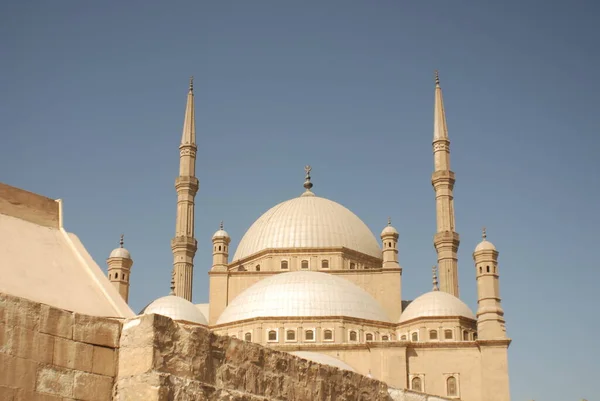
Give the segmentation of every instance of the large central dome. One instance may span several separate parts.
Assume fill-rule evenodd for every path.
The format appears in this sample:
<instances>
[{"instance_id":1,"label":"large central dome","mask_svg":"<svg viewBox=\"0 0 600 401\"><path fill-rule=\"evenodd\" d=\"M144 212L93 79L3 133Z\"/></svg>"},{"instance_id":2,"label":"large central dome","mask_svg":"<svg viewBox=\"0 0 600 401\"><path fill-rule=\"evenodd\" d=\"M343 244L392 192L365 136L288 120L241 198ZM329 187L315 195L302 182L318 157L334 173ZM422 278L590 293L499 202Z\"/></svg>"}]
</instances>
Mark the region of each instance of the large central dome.
<instances>
[{"instance_id":1,"label":"large central dome","mask_svg":"<svg viewBox=\"0 0 600 401\"><path fill-rule=\"evenodd\" d=\"M249 229L243 237L233 257L233 261L239 260L266 249L299 248L321 248L344 247L381 259L381 250L376 239L368 227L352 212L340 204L324 198L315 196L311 191L307 191L301 196L281 203L275 206L262 215Z\"/></svg>"}]
</instances>

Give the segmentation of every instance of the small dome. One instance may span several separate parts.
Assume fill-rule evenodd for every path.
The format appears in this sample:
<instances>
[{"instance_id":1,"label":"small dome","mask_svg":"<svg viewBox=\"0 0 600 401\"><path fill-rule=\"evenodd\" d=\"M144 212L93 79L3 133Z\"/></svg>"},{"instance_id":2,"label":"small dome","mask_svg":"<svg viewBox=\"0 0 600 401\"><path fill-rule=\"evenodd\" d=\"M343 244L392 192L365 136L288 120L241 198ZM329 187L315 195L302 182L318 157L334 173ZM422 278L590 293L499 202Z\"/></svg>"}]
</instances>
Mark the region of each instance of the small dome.
<instances>
[{"instance_id":1,"label":"small dome","mask_svg":"<svg viewBox=\"0 0 600 401\"><path fill-rule=\"evenodd\" d=\"M207 319L205 317L195 305L183 298L173 295L158 298L143 309L139 314L157 314L165 316L178 321L185 321L204 325L208 325Z\"/></svg>"},{"instance_id":2,"label":"small dome","mask_svg":"<svg viewBox=\"0 0 600 401\"><path fill-rule=\"evenodd\" d=\"M285 317L344 316L384 322L389 322L389 317L376 300L368 293L346 279L327 273L304 271L296 271L276 274L260 281L244 291L231 302L218 319L217 324L224 324L254 318Z\"/></svg>"},{"instance_id":3,"label":"small dome","mask_svg":"<svg viewBox=\"0 0 600 401\"><path fill-rule=\"evenodd\" d=\"M112 258L126 258L131 259L131 257L129 252L127 249L120 247L118 248L116 248L111 252L109 257Z\"/></svg>"},{"instance_id":4,"label":"small dome","mask_svg":"<svg viewBox=\"0 0 600 401\"><path fill-rule=\"evenodd\" d=\"M347 370L352 372L356 372L353 368L344 362L334 357L324 354L316 352L302 351L295 351L289 353L303 359L304 359L321 364L333 366L343 370Z\"/></svg>"},{"instance_id":5,"label":"small dome","mask_svg":"<svg viewBox=\"0 0 600 401\"><path fill-rule=\"evenodd\" d=\"M215 232L212 238L213 239L224 237L226 238L230 238L229 234L224 230L223 229L219 229L219 230Z\"/></svg>"},{"instance_id":6,"label":"small dome","mask_svg":"<svg viewBox=\"0 0 600 401\"><path fill-rule=\"evenodd\" d=\"M399 319L399 323L422 317L441 317L460 316L475 320L476 318L468 306L458 298L446 292L436 290L423 294L410 303L408 307L403 311Z\"/></svg>"},{"instance_id":7,"label":"small dome","mask_svg":"<svg viewBox=\"0 0 600 401\"><path fill-rule=\"evenodd\" d=\"M301 196L281 203L273 207L256 220L242 238L233 257L233 262L257 253L266 249L297 248L325 248L344 247L371 256L382 259L382 252L377 240L365 223L351 211L338 203L315 195L308 190Z\"/></svg>"},{"instance_id":8,"label":"small dome","mask_svg":"<svg viewBox=\"0 0 600 401\"><path fill-rule=\"evenodd\" d=\"M381 233L381 237L383 237L389 235L399 235L398 231L392 226L391 225L387 225L382 231Z\"/></svg>"},{"instance_id":9,"label":"small dome","mask_svg":"<svg viewBox=\"0 0 600 401\"><path fill-rule=\"evenodd\" d=\"M490 242L485 239L482 241L476 246L475 251L476 252L484 250L496 250L495 246Z\"/></svg>"}]
</instances>

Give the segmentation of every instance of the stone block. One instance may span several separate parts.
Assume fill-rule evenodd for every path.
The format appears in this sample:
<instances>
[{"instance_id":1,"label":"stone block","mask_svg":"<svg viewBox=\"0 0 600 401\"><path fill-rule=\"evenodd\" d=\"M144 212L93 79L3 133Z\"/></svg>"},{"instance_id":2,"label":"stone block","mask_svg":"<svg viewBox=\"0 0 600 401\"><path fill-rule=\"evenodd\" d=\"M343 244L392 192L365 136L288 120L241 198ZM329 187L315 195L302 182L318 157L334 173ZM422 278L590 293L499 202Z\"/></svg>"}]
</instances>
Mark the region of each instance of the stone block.
<instances>
[{"instance_id":1,"label":"stone block","mask_svg":"<svg viewBox=\"0 0 600 401\"><path fill-rule=\"evenodd\" d=\"M41 305L40 328L40 332L70 339L74 338L73 337L74 313L59 309L46 305Z\"/></svg>"},{"instance_id":2,"label":"stone block","mask_svg":"<svg viewBox=\"0 0 600 401\"><path fill-rule=\"evenodd\" d=\"M112 401L112 394L113 378L105 376L81 372L76 372L75 375L73 395L77 399L85 401Z\"/></svg>"},{"instance_id":3,"label":"stone block","mask_svg":"<svg viewBox=\"0 0 600 401\"><path fill-rule=\"evenodd\" d=\"M61 401L66 400L62 397L45 393L42 393L27 391L18 390L15 397L14 401Z\"/></svg>"},{"instance_id":4,"label":"stone block","mask_svg":"<svg viewBox=\"0 0 600 401\"><path fill-rule=\"evenodd\" d=\"M169 391L165 384L164 378L158 373L154 372L141 375L126 377L119 379L116 383L116 395L113 401L137 401L141 400L148 401L164 401L176 399L174 396L169 397Z\"/></svg>"},{"instance_id":5,"label":"stone block","mask_svg":"<svg viewBox=\"0 0 600 401\"><path fill-rule=\"evenodd\" d=\"M6 386L0 386L0 400L5 401L14 401L16 397L17 389L15 388L10 387Z\"/></svg>"},{"instance_id":6,"label":"stone block","mask_svg":"<svg viewBox=\"0 0 600 401\"><path fill-rule=\"evenodd\" d=\"M52 395L56 395L64 397L73 397L74 377L74 371L55 367L48 366L46 367L41 367L37 375L36 390L39 393L46 393Z\"/></svg>"},{"instance_id":7,"label":"stone block","mask_svg":"<svg viewBox=\"0 0 600 401\"><path fill-rule=\"evenodd\" d=\"M35 387L38 364L34 361L27 359L20 358L4 353L0 353L0 386L6 386L20 389L33 391Z\"/></svg>"},{"instance_id":8,"label":"stone block","mask_svg":"<svg viewBox=\"0 0 600 401\"><path fill-rule=\"evenodd\" d=\"M150 346L143 348L122 348L119 350L118 365L118 376L123 377L143 374L152 370L154 365L154 348Z\"/></svg>"},{"instance_id":9,"label":"stone block","mask_svg":"<svg viewBox=\"0 0 600 401\"><path fill-rule=\"evenodd\" d=\"M0 323L4 323L8 326L17 326L27 328L31 330L37 331L39 327L41 304L22 298L12 296L5 294L0 294Z\"/></svg>"},{"instance_id":10,"label":"stone block","mask_svg":"<svg viewBox=\"0 0 600 401\"><path fill-rule=\"evenodd\" d=\"M97 346L93 346L93 351L92 372L97 374L109 376L113 377L116 375L117 365L116 351L111 348Z\"/></svg>"},{"instance_id":11,"label":"stone block","mask_svg":"<svg viewBox=\"0 0 600 401\"><path fill-rule=\"evenodd\" d=\"M39 362L47 363L51 363L54 343L54 338L45 334L40 333L21 326L12 326L0 324L0 351L22 358L35 360Z\"/></svg>"},{"instance_id":12,"label":"stone block","mask_svg":"<svg viewBox=\"0 0 600 401\"><path fill-rule=\"evenodd\" d=\"M74 341L58 337L54 337L54 350L52 363L57 366L90 372L92 371L93 357L93 346L89 344Z\"/></svg>"},{"instance_id":13,"label":"stone block","mask_svg":"<svg viewBox=\"0 0 600 401\"><path fill-rule=\"evenodd\" d=\"M119 344L119 340L121 328L121 323L117 320L108 318L94 317L75 313L74 316L73 339L77 341L97 345L116 348Z\"/></svg>"}]
</instances>

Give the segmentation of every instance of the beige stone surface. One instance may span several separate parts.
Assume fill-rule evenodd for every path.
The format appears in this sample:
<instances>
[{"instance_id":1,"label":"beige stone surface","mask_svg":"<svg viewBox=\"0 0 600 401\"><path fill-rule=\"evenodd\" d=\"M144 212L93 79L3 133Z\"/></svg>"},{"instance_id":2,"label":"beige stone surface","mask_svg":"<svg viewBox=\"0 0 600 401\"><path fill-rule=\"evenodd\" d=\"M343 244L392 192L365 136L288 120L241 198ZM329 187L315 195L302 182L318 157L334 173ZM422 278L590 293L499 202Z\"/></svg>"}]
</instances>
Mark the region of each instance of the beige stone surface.
<instances>
[{"instance_id":1,"label":"beige stone surface","mask_svg":"<svg viewBox=\"0 0 600 401\"><path fill-rule=\"evenodd\" d=\"M106 318L101 318L79 314L75 314L75 324L73 330L73 338L74 340L91 344L110 347L117 347L119 342L121 324L118 320Z\"/></svg>"},{"instance_id":2,"label":"beige stone surface","mask_svg":"<svg viewBox=\"0 0 600 401\"><path fill-rule=\"evenodd\" d=\"M110 401L112 398L112 393L113 379L110 377L88 373L82 372L76 372L74 376L74 381L73 396L77 399L87 401Z\"/></svg>"}]
</instances>

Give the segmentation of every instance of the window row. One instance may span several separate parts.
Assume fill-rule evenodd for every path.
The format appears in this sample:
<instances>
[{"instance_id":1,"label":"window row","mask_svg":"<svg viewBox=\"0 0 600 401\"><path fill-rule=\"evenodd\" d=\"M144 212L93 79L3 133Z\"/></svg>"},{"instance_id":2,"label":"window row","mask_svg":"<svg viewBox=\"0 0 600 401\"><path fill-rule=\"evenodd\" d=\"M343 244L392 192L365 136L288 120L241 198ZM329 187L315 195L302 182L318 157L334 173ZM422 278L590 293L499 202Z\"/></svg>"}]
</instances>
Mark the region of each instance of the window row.
<instances>
[{"instance_id":1,"label":"window row","mask_svg":"<svg viewBox=\"0 0 600 401\"><path fill-rule=\"evenodd\" d=\"M445 376L445 380L446 396L451 397L459 397L459 390L458 375L451 375ZM425 391L424 375L419 375L417 376L413 376L410 382L410 386L411 390L422 392L426 392Z\"/></svg>"},{"instance_id":2,"label":"window row","mask_svg":"<svg viewBox=\"0 0 600 401\"><path fill-rule=\"evenodd\" d=\"M285 270L289 269L289 262L286 260L282 260L280 263L280 269ZM321 268L324 269L328 269L329 267L329 260L325 259L321 260ZM307 260L302 260L301 263L301 269L309 269L309 261Z\"/></svg>"},{"instance_id":3,"label":"window row","mask_svg":"<svg viewBox=\"0 0 600 401\"><path fill-rule=\"evenodd\" d=\"M284 333L284 342L295 342L299 340L310 342L316 341L317 339L316 329L303 329L299 339L298 336L298 330L294 329L286 329ZM279 330L275 329L268 329L266 332L266 342L279 342ZM334 341L334 329L324 329L322 332L322 341L326 342L330 342ZM347 342L360 342L360 333L356 330L350 330L347 334ZM364 334L364 340L370 342L377 341L375 333L369 332ZM381 334L380 341L391 341L395 340L395 334ZM246 332L243 339L246 341L252 341L252 332ZM231 338L237 338L237 335L233 334Z\"/></svg>"},{"instance_id":4,"label":"window row","mask_svg":"<svg viewBox=\"0 0 600 401\"><path fill-rule=\"evenodd\" d=\"M486 273L492 273L490 272L497 273L497 266L492 266L492 270L489 265L485 267ZM480 274L484 272L483 270L484 270L483 266L479 266L479 272Z\"/></svg>"},{"instance_id":5,"label":"window row","mask_svg":"<svg viewBox=\"0 0 600 401\"><path fill-rule=\"evenodd\" d=\"M224 251L222 252L227 252L227 246L220 246L222 245L216 246L215 244L214 249L214 251L217 252L217 251L219 252Z\"/></svg>"},{"instance_id":6,"label":"window row","mask_svg":"<svg viewBox=\"0 0 600 401\"><path fill-rule=\"evenodd\" d=\"M121 274L121 279L125 280L127 279L127 275L124 273ZM119 274L117 271L114 275L114 279L119 279ZM110 279L112 278L110 272L108 275L109 280Z\"/></svg>"},{"instance_id":7,"label":"window row","mask_svg":"<svg viewBox=\"0 0 600 401\"><path fill-rule=\"evenodd\" d=\"M477 332L470 332L467 330L462 330L462 341L477 341ZM439 330L434 329L428 331L428 340L441 340ZM454 330L450 329L443 329L442 331L444 340L454 340ZM416 342L419 341L419 332L415 331L410 334L410 341ZM400 338L401 341L408 341L408 336L404 333Z\"/></svg>"}]
</instances>

